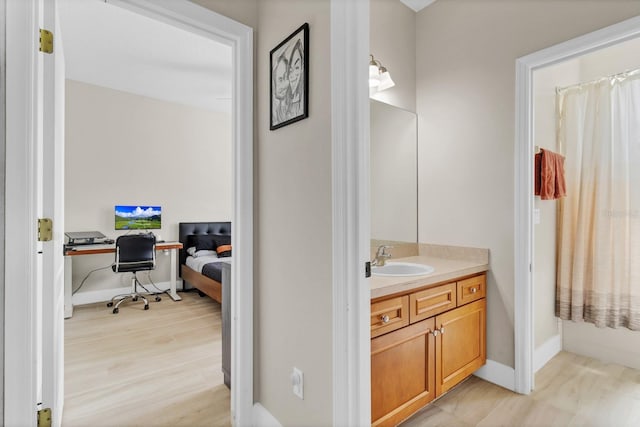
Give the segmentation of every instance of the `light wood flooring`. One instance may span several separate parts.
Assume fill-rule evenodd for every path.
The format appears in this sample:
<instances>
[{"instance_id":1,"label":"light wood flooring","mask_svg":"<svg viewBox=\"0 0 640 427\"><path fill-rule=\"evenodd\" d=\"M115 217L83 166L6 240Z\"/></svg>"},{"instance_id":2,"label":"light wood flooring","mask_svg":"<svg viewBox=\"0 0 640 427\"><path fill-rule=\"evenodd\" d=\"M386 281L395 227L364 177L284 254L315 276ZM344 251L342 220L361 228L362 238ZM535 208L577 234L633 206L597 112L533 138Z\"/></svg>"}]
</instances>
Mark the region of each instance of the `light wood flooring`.
<instances>
[{"instance_id":1,"label":"light wood flooring","mask_svg":"<svg viewBox=\"0 0 640 427\"><path fill-rule=\"evenodd\" d=\"M75 307L73 317L65 321L65 392L63 427L110 426L230 426L230 392L224 385L221 370L221 320L220 305L208 297L200 298L196 292L180 293L183 300L176 303L164 294L161 302L150 301L150 310L144 311L142 302L121 304L120 313L115 315L103 304Z\"/></svg>"},{"instance_id":2,"label":"light wood flooring","mask_svg":"<svg viewBox=\"0 0 640 427\"><path fill-rule=\"evenodd\" d=\"M160 303L152 302L150 310L144 311L141 303L123 305L116 316L103 304L75 307L73 318L65 320L65 407L62 427L109 426L230 426L229 391L224 385L221 370L221 321L219 304L208 298L201 298L195 293L180 293L184 301L174 302L165 296ZM623 427L640 426L640 371L598 361L563 351L536 374L536 389L530 396L522 396L474 377L469 379L407 420L401 427L507 427L520 426Z\"/></svg>"},{"instance_id":3,"label":"light wood flooring","mask_svg":"<svg viewBox=\"0 0 640 427\"><path fill-rule=\"evenodd\" d=\"M484 381L476 377L472 377L404 422L401 427L427 427L446 426L465 427L478 426L495 427L530 426L551 427L635 427L640 426L640 371L617 365L605 363L562 351L535 375L536 390L528 396L519 395Z\"/></svg>"}]
</instances>

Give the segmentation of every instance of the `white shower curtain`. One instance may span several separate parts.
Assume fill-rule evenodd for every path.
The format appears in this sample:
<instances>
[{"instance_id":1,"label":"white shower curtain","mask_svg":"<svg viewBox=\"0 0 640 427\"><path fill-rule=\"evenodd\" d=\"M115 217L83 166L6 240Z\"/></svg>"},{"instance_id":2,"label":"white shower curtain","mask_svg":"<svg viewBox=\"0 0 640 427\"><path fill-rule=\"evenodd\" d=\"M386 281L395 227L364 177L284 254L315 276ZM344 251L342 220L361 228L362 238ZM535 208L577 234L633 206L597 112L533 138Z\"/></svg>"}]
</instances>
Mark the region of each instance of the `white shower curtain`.
<instances>
[{"instance_id":1,"label":"white shower curtain","mask_svg":"<svg viewBox=\"0 0 640 427\"><path fill-rule=\"evenodd\" d=\"M558 257L556 307L556 315L562 319L591 322L600 327L623 327L640 331L640 73L636 72L617 76L560 90L558 94L558 140L560 151L565 157L567 197L559 201L558 230Z\"/></svg>"}]
</instances>

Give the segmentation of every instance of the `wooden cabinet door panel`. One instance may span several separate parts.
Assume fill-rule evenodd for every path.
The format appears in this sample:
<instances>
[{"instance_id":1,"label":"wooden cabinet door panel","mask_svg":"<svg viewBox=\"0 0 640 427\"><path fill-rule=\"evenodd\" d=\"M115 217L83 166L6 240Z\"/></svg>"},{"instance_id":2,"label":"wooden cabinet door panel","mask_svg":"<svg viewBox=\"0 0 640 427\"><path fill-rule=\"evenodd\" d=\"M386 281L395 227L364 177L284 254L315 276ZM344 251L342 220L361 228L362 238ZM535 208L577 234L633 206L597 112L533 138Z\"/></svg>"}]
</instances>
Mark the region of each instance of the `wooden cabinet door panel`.
<instances>
[{"instance_id":1,"label":"wooden cabinet door panel","mask_svg":"<svg viewBox=\"0 0 640 427\"><path fill-rule=\"evenodd\" d=\"M439 395L447 391L486 363L486 344L485 340L486 318L486 300L482 299L437 316L435 327L441 330L436 339L436 394Z\"/></svg>"},{"instance_id":2,"label":"wooden cabinet door panel","mask_svg":"<svg viewBox=\"0 0 640 427\"><path fill-rule=\"evenodd\" d=\"M456 307L456 283L445 284L410 294L410 324L439 314Z\"/></svg>"},{"instance_id":3,"label":"wooden cabinet door panel","mask_svg":"<svg viewBox=\"0 0 640 427\"><path fill-rule=\"evenodd\" d=\"M434 327L434 319L431 318L371 340L371 399L372 421L373 426L389 426L396 425L435 398L435 340L431 332Z\"/></svg>"}]
</instances>

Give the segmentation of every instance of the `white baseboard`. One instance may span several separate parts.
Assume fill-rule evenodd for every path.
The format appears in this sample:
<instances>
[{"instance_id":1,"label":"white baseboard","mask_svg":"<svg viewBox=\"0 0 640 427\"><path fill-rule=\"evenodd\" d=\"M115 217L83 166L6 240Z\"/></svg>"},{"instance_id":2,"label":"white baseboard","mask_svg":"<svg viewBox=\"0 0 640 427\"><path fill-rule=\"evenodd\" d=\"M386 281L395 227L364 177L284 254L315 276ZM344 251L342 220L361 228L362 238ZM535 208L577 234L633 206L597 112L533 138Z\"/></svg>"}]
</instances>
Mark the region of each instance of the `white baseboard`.
<instances>
[{"instance_id":1,"label":"white baseboard","mask_svg":"<svg viewBox=\"0 0 640 427\"><path fill-rule=\"evenodd\" d=\"M74 306L78 305L91 304L101 302L106 302L115 296L121 294L125 294L131 292L131 286L126 287L112 288L83 292L79 292L72 296L72 303ZM155 283L156 287L161 291L169 290L170 286L170 282L159 282ZM151 292L157 292L156 288L149 284L145 284L145 287ZM177 287L178 290L182 289L182 280L177 280ZM139 288L139 290L144 291L143 289Z\"/></svg>"},{"instance_id":2,"label":"white baseboard","mask_svg":"<svg viewBox=\"0 0 640 427\"><path fill-rule=\"evenodd\" d=\"M253 425L256 427L282 427L282 424L265 408L259 403L254 403L253 410Z\"/></svg>"},{"instance_id":3,"label":"white baseboard","mask_svg":"<svg viewBox=\"0 0 640 427\"><path fill-rule=\"evenodd\" d=\"M562 351L562 336L559 334L552 337L534 351L534 358L533 362L534 366L534 373L541 369L544 366L557 354Z\"/></svg>"},{"instance_id":4,"label":"white baseboard","mask_svg":"<svg viewBox=\"0 0 640 427\"><path fill-rule=\"evenodd\" d=\"M515 391L515 369L492 360L487 360L485 365L476 371L474 375L482 379L495 384L512 391Z\"/></svg>"}]
</instances>

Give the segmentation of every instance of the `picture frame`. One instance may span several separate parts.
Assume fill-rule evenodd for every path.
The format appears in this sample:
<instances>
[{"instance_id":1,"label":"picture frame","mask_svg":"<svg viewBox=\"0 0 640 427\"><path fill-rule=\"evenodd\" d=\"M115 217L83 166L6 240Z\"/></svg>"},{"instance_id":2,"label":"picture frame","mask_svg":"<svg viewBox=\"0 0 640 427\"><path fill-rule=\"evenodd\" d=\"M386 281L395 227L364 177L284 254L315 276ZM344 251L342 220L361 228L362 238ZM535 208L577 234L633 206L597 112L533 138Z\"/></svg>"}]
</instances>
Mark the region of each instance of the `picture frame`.
<instances>
[{"instance_id":1,"label":"picture frame","mask_svg":"<svg viewBox=\"0 0 640 427\"><path fill-rule=\"evenodd\" d=\"M274 130L306 118L309 114L309 58L309 24L305 23L270 51L270 130Z\"/></svg>"}]
</instances>

